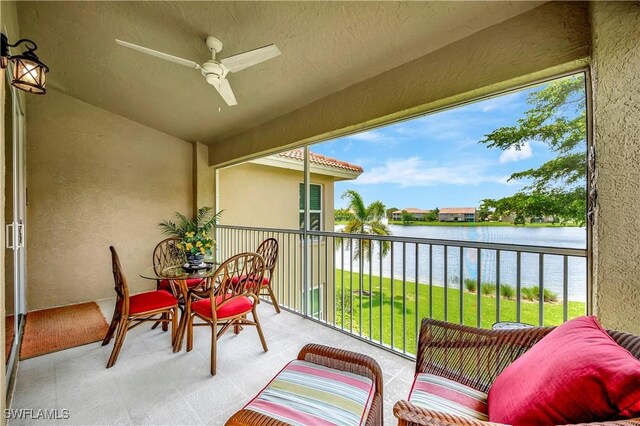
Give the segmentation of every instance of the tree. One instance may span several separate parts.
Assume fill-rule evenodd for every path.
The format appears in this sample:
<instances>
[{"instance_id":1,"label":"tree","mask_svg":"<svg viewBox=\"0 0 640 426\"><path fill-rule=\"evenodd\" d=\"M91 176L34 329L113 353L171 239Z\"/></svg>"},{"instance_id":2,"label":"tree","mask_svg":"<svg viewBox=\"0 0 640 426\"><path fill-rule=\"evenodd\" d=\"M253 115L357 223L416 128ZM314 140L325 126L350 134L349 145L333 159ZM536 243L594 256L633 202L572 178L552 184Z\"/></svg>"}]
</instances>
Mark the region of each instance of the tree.
<instances>
[{"instance_id":1,"label":"tree","mask_svg":"<svg viewBox=\"0 0 640 426\"><path fill-rule=\"evenodd\" d=\"M530 169L512 174L509 180L531 179L532 183L512 196L497 200L488 199L483 201L484 206L496 209L496 214L512 214L523 217L553 216L563 221L573 221L584 224L586 208L586 110L585 83L582 74L556 80L541 89L531 93L526 100L531 107L522 118L518 119L516 125L501 127L488 134L481 142L492 148L521 150L524 145L534 141L540 141L546 143L550 150L558 156L535 169Z\"/></svg>"},{"instance_id":2,"label":"tree","mask_svg":"<svg viewBox=\"0 0 640 426\"><path fill-rule=\"evenodd\" d=\"M386 216L388 220L392 220L393 218L392 216L394 212L398 210L398 208L394 207L392 208L390 208L386 209Z\"/></svg>"},{"instance_id":3,"label":"tree","mask_svg":"<svg viewBox=\"0 0 640 426\"><path fill-rule=\"evenodd\" d=\"M402 210L401 216L402 224L405 225L406 225L414 221L414 216L406 211L407 210Z\"/></svg>"},{"instance_id":4,"label":"tree","mask_svg":"<svg viewBox=\"0 0 640 426\"><path fill-rule=\"evenodd\" d=\"M347 221L351 219L352 215L352 213L347 209L336 209L334 212L334 220L337 221Z\"/></svg>"},{"instance_id":5,"label":"tree","mask_svg":"<svg viewBox=\"0 0 640 426\"><path fill-rule=\"evenodd\" d=\"M340 198L348 200L348 209L352 211L352 217L343 229L342 233L349 234L386 236L391 235L390 228L381 221L386 216L385 206L381 201L375 201L366 207L360 194L353 190L346 190ZM359 260L360 278L359 293L362 294L363 280L363 267L364 263L372 253L373 247L375 243L370 239L364 238L335 238L336 245L341 247L346 246L348 249L353 243L353 260ZM377 241L383 256L387 254L390 248L390 241Z\"/></svg>"},{"instance_id":6,"label":"tree","mask_svg":"<svg viewBox=\"0 0 640 426\"><path fill-rule=\"evenodd\" d=\"M425 216L425 220L429 222L433 222L438 221L439 217L439 208L436 208L432 210Z\"/></svg>"},{"instance_id":7,"label":"tree","mask_svg":"<svg viewBox=\"0 0 640 426\"><path fill-rule=\"evenodd\" d=\"M492 213L487 205L481 205L479 209L478 210L478 220L481 222L486 221L489 216Z\"/></svg>"}]
</instances>

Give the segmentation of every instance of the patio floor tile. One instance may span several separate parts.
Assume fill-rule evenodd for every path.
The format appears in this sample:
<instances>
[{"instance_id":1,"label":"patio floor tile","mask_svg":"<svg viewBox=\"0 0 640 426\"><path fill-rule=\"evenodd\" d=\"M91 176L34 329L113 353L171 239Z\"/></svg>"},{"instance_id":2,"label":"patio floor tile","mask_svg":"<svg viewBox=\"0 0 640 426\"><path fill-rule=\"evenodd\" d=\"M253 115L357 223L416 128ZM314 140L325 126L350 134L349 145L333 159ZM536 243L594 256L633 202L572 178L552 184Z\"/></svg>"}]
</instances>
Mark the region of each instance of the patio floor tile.
<instances>
[{"instance_id":1,"label":"patio floor tile","mask_svg":"<svg viewBox=\"0 0 640 426\"><path fill-rule=\"evenodd\" d=\"M310 342L319 343L369 354L379 362L384 372L385 421L393 423L392 407L394 400L408 396L414 364L408 360L286 311L276 315L271 305L264 303L259 306L258 314L264 329L269 351L264 353L255 328L249 327L238 335L229 333L219 341L217 375L213 377L209 376L210 334L208 327L195 328L194 351L173 353L170 346L170 335L158 329L150 330L151 324L138 327L128 333L116 365L110 369L105 368L113 343L102 348L99 342L23 361L19 363L11 408L20 408L69 410L70 418L47 422L59 425L94 424L139 424L154 425L202 424L221 425L266 385L271 378L296 356L301 347ZM112 313L114 301L110 299L97 302L108 319ZM10 420L9 425L30 424L45 424L40 421L22 421Z\"/></svg>"}]
</instances>

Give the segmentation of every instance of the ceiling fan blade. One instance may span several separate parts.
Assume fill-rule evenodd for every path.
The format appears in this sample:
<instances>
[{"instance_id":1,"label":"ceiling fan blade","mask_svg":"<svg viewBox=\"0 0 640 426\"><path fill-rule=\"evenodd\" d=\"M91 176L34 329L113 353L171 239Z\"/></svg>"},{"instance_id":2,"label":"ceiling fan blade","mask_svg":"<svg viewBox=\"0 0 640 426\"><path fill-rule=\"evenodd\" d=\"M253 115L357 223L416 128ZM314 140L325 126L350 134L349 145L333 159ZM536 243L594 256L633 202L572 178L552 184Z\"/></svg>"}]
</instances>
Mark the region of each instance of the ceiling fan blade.
<instances>
[{"instance_id":1,"label":"ceiling fan blade","mask_svg":"<svg viewBox=\"0 0 640 426\"><path fill-rule=\"evenodd\" d=\"M275 43L265 46L219 60L230 72L236 72L252 66L275 57L281 54L280 50L276 46Z\"/></svg>"},{"instance_id":2,"label":"ceiling fan blade","mask_svg":"<svg viewBox=\"0 0 640 426\"><path fill-rule=\"evenodd\" d=\"M237 105L236 99L229 82L226 78L218 78L218 82L213 85L220 94L225 101L229 106L233 106Z\"/></svg>"},{"instance_id":3,"label":"ceiling fan blade","mask_svg":"<svg viewBox=\"0 0 640 426\"><path fill-rule=\"evenodd\" d=\"M184 59L168 54L137 45L117 39L115 39L117 44L140 52L146 54L157 57L161 59L167 60L191 68L196 69L200 69L200 65L195 62Z\"/></svg>"}]
</instances>

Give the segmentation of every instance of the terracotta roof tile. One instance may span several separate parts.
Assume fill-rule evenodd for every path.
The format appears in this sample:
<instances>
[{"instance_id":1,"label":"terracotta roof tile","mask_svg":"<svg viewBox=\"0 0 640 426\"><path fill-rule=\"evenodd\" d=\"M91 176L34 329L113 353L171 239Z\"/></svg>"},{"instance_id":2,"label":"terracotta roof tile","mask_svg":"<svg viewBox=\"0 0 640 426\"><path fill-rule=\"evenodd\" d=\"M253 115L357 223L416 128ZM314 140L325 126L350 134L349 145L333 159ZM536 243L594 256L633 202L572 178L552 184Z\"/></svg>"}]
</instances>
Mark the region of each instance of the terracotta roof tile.
<instances>
[{"instance_id":1,"label":"terracotta roof tile","mask_svg":"<svg viewBox=\"0 0 640 426\"><path fill-rule=\"evenodd\" d=\"M324 156L316 153L310 152L309 161L314 164L346 170L362 173L363 172L363 168L357 165L352 164L329 157ZM275 156L300 161L304 161L304 148L301 148L296 149L276 154Z\"/></svg>"}]
</instances>

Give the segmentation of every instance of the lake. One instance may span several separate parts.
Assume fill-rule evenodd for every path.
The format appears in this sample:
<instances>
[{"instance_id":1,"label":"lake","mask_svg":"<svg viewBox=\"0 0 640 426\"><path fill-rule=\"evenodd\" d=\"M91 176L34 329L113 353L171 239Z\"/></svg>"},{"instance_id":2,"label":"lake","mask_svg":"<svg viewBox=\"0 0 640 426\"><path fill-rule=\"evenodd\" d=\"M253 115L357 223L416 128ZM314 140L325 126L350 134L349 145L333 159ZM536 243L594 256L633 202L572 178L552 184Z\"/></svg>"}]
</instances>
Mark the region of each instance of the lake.
<instances>
[{"instance_id":1,"label":"lake","mask_svg":"<svg viewBox=\"0 0 640 426\"><path fill-rule=\"evenodd\" d=\"M389 225L393 236L500 243L554 247L586 248L586 229L578 227L541 227L537 228L515 227L415 226ZM374 254L372 258L372 274L399 279L415 282L417 274L418 283L429 283L429 245L419 245L417 255L418 261L416 266L416 245L407 243L404 248L406 253L403 257L403 244L396 242L393 246L393 264L391 250L382 260L382 269L378 253L378 247L374 245ZM568 262L568 300L586 301L586 259L569 257ZM562 298L564 269L562 256L544 255L543 287L552 291ZM539 286L539 255L523 253L521 257L521 287ZM501 252L500 265L501 284L515 286L517 277L515 252ZM496 252L491 250L483 250L480 263L481 281L496 283ZM444 285L445 277L444 247L440 246L432 246L433 264L431 268L433 285ZM448 286L459 287L460 255L459 247L449 247L447 255L447 264ZM463 250L462 262L463 272L463 279L471 278L476 280L478 273L477 249L468 248ZM336 268L358 272L360 268L357 260L350 260L348 248L342 254L340 248L336 252ZM362 266L365 273L369 273L369 265L367 261ZM336 225L336 231L340 231L344 225Z\"/></svg>"}]
</instances>

